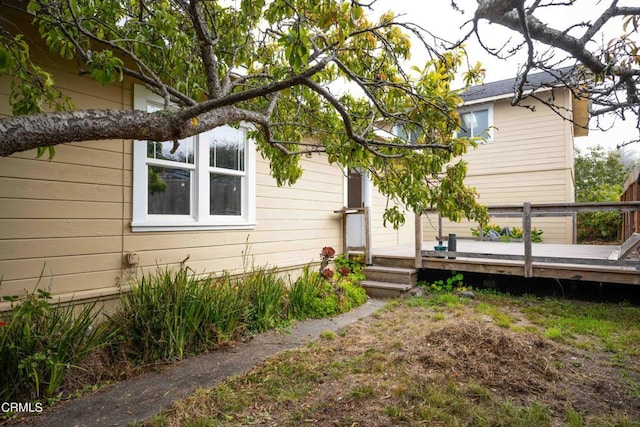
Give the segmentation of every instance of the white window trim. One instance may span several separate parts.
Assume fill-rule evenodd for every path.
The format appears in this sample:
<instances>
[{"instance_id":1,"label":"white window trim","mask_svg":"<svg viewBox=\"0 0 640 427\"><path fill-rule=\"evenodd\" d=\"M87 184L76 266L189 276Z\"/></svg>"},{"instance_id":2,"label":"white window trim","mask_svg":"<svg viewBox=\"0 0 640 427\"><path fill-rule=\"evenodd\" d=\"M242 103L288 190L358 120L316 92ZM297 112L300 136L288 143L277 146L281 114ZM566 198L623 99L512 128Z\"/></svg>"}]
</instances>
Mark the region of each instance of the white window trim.
<instances>
[{"instance_id":1,"label":"white window trim","mask_svg":"<svg viewBox=\"0 0 640 427\"><path fill-rule=\"evenodd\" d=\"M488 104L479 104L465 107L461 107L458 112L461 117L463 113L468 113L477 111L488 110L488 137L484 143L490 143L494 142L494 127L493 112L494 108L493 103Z\"/></svg>"},{"instance_id":2,"label":"white window trim","mask_svg":"<svg viewBox=\"0 0 640 427\"><path fill-rule=\"evenodd\" d=\"M239 171L210 167L208 163L209 156L200 154L208 152L210 138L215 137L215 129L199 135L194 146L195 159L192 198L191 215L151 215L147 213L148 203L147 141L133 141L133 179L132 220L131 224L133 232L210 230L239 230L254 229L256 225L256 153L254 140L245 137L246 143L244 165L244 171ZM242 215L210 215L208 202L199 203L199 200L209 201L209 172L246 177L242 181ZM161 103L162 99L140 85L134 85L134 109L146 111L153 104ZM240 127L246 132L249 127L244 124ZM159 163L163 160L154 160L153 163Z\"/></svg>"}]
</instances>

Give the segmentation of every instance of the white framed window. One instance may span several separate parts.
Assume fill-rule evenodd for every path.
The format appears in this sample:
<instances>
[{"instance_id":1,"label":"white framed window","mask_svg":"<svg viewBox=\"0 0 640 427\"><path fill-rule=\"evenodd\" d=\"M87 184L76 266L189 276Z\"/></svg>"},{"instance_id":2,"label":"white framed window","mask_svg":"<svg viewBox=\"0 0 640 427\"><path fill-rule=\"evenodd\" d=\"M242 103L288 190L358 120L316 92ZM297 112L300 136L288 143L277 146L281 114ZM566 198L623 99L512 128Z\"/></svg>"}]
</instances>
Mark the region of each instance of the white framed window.
<instances>
[{"instance_id":1,"label":"white framed window","mask_svg":"<svg viewBox=\"0 0 640 427\"><path fill-rule=\"evenodd\" d=\"M485 138L486 142L493 142L493 107L485 105L484 106L475 108L464 108L459 111L459 115L461 120L461 128L458 132L458 136L463 137L476 137L481 136Z\"/></svg>"},{"instance_id":2,"label":"white framed window","mask_svg":"<svg viewBox=\"0 0 640 427\"><path fill-rule=\"evenodd\" d=\"M247 127L222 126L196 136L180 140L177 146L172 142L134 141L133 156L133 208L132 231L166 231L212 229L245 229L254 228L256 224L256 157L254 142L247 137ZM162 110L162 100L154 94L137 84L134 88L134 108L149 111Z\"/></svg>"},{"instance_id":3,"label":"white framed window","mask_svg":"<svg viewBox=\"0 0 640 427\"><path fill-rule=\"evenodd\" d=\"M404 127L401 123L397 123L393 125L391 133L396 136L403 139L411 144L415 144L417 141L421 133L420 129L415 129L408 131L405 126Z\"/></svg>"}]
</instances>

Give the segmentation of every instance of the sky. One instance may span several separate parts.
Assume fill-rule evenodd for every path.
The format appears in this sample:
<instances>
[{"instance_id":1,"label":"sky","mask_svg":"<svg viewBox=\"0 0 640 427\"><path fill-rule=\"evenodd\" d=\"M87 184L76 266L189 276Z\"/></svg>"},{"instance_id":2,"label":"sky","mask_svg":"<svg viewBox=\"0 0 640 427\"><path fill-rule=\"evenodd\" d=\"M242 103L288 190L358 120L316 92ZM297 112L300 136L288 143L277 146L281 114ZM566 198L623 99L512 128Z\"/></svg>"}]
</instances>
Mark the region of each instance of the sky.
<instances>
[{"instance_id":1,"label":"sky","mask_svg":"<svg viewBox=\"0 0 640 427\"><path fill-rule=\"evenodd\" d=\"M470 25L463 26L472 17L477 4L475 0L455 0L465 13L455 12L451 6L451 0L377 0L373 5L372 15L376 16L390 9L397 14L403 14L402 20L417 23L437 36L454 41L471 29ZM499 60L486 53L474 38L466 47L470 63L480 61L486 70L485 83L515 77L520 65L526 58L522 55L513 57L506 61ZM548 13L539 17L550 26L565 29L569 24L593 17L609 5L609 1L595 0L577 0L575 5L564 8L567 13L558 13L558 7L548 8ZM590 130L589 136L574 139L576 147L584 149L598 144L610 149L615 149L617 145L637 135L632 120L625 122L618 120L608 132ZM498 25L482 21L479 28L484 43L492 47L502 46L511 36L518 40L518 35ZM615 35L621 28L619 23L608 26L608 34ZM634 5L635 0L619 0L619 6ZM414 56L417 63L424 52L416 48ZM634 144L629 147L635 152L640 153L640 144Z\"/></svg>"}]
</instances>

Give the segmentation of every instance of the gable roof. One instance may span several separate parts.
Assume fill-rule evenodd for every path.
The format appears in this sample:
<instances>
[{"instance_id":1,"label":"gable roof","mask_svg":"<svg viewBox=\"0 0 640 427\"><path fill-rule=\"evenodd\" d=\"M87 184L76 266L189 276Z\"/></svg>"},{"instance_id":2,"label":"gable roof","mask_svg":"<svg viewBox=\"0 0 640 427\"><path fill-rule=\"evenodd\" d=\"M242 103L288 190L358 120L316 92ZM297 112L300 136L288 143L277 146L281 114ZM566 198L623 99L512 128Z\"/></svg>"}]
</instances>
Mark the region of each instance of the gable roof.
<instances>
[{"instance_id":1,"label":"gable roof","mask_svg":"<svg viewBox=\"0 0 640 427\"><path fill-rule=\"evenodd\" d=\"M514 93L516 84L517 78L511 78L471 87L466 91L460 94L465 104L470 103L477 103L475 101L504 98L510 96ZM565 67L555 70L548 70L528 75L524 88L525 92L543 88L549 88L563 86L566 80L575 80L574 67Z\"/></svg>"}]
</instances>

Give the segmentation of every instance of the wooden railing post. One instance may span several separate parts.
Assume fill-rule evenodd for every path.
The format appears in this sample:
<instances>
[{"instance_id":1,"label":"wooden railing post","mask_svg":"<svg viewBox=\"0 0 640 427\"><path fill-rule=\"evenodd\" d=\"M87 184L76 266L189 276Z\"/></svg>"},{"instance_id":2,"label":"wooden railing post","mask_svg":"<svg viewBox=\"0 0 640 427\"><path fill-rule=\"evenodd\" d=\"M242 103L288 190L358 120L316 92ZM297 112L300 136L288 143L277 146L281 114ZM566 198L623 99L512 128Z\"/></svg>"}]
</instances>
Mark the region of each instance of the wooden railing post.
<instances>
[{"instance_id":1,"label":"wooden railing post","mask_svg":"<svg viewBox=\"0 0 640 427\"><path fill-rule=\"evenodd\" d=\"M523 215L522 219L523 225L524 256L524 277L529 278L533 276L532 265L532 240L531 217L531 205L528 201L523 204Z\"/></svg>"},{"instance_id":2,"label":"wooden railing post","mask_svg":"<svg viewBox=\"0 0 640 427\"><path fill-rule=\"evenodd\" d=\"M347 234L347 216L346 207L344 207L342 211L342 222L343 252L344 257L348 259L349 257L348 251Z\"/></svg>"},{"instance_id":3,"label":"wooden railing post","mask_svg":"<svg viewBox=\"0 0 640 427\"><path fill-rule=\"evenodd\" d=\"M422 252L423 230L423 221L422 214L415 213L415 218L415 268L422 268Z\"/></svg>"},{"instance_id":4,"label":"wooden railing post","mask_svg":"<svg viewBox=\"0 0 640 427\"><path fill-rule=\"evenodd\" d=\"M370 211L368 207L364 207L364 215L365 237L365 261L366 265L372 265L372 249L371 228L371 224Z\"/></svg>"}]
</instances>

